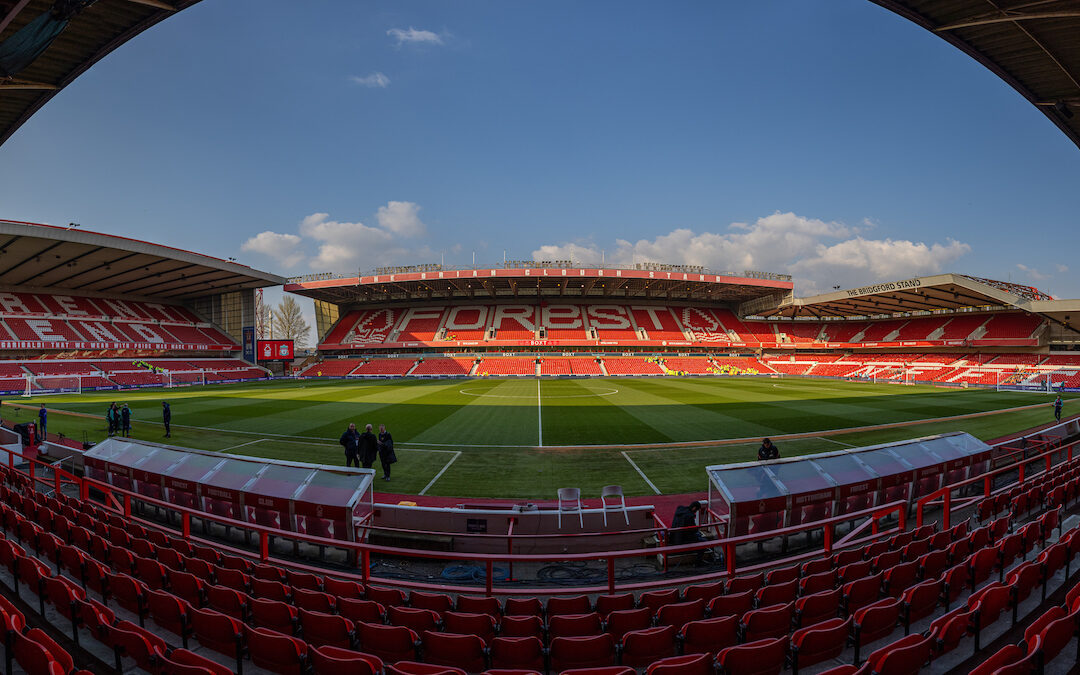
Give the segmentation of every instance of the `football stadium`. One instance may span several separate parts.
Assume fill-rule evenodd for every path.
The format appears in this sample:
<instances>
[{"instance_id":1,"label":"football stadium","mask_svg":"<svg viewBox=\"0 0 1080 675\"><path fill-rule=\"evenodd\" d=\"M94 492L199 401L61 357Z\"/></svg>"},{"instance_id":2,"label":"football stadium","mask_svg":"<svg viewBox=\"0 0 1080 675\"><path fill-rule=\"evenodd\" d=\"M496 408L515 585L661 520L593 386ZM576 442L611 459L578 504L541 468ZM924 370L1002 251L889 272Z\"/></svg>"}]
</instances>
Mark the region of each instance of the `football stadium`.
<instances>
[{"instance_id":1,"label":"football stadium","mask_svg":"<svg viewBox=\"0 0 1080 675\"><path fill-rule=\"evenodd\" d=\"M459 675L467 673L605 675L1070 673L1080 659L1080 467L1080 300L1057 298L1034 285L950 271L804 295L787 270L724 270L660 261L506 260L494 265L414 264L295 276L256 269L230 258L82 228L0 219L0 600L7 674L62 675L105 672ZM873 1L941 38L1014 88L1080 147L1080 1L992 4L973 0ZM0 1L0 144L100 59L198 0ZM257 330L262 292L271 288L313 305L316 341L308 354Z\"/></svg>"}]
</instances>

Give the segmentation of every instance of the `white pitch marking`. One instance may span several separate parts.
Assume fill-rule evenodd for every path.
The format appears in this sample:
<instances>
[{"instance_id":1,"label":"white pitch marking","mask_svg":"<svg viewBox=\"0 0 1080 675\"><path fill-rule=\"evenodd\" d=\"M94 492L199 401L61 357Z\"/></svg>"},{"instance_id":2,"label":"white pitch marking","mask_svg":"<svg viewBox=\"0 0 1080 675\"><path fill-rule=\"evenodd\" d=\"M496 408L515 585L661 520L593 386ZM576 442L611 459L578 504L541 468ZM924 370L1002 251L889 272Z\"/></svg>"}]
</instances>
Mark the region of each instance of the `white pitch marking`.
<instances>
[{"instance_id":1,"label":"white pitch marking","mask_svg":"<svg viewBox=\"0 0 1080 675\"><path fill-rule=\"evenodd\" d=\"M226 452L242 447L258 443L272 439L262 438L254 440L225 448L220 452Z\"/></svg>"},{"instance_id":2,"label":"white pitch marking","mask_svg":"<svg viewBox=\"0 0 1080 675\"><path fill-rule=\"evenodd\" d=\"M660 495L661 491L656 487L646 475L629 456L626 451L622 451L621 453L631 466L635 469L656 495Z\"/></svg>"},{"instance_id":3,"label":"white pitch marking","mask_svg":"<svg viewBox=\"0 0 1080 675\"><path fill-rule=\"evenodd\" d=\"M538 377L537 382L537 400L538 422L538 446L543 447L542 426L542 413L540 381Z\"/></svg>"},{"instance_id":4,"label":"white pitch marking","mask_svg":"<svg viewBox=\"0 0 1080 675\"><path fill-rule=\"evenodd\" d=\"M418 494L422 496L426 493L456 460L461 455L461 451L456 451L454 455L438 473Z\"/></svg>"},{"instance_id":5,"label":"white pitch marking","mask_svg":"<svg viewBox=\"0 0 1080 675\"><path fill-rule=\"evenodd\" d=\"M854 445L839 441L826 437L816 437L816 438L847 447L849 448L858 447Z\"/></svg>"},{"instance_id":6,"label":"white pitch marking","mask_svg":"<svg viewBox=\"0 0 1080 675\"><path fill-rule=\"evenodd\" d=\"M611 396L619 393L619 389L611 388L602 391L584 394L561 394L549 395L549 398L556 399L579 398L588 398L606 396ZM465 395L484 398L485 397L503 399L531 399L533 395L508 395L492 394L484 392L479 393L461 388L458 393ZM538 387L540 380L538 379Z\"/></svg>"}]
</instances>

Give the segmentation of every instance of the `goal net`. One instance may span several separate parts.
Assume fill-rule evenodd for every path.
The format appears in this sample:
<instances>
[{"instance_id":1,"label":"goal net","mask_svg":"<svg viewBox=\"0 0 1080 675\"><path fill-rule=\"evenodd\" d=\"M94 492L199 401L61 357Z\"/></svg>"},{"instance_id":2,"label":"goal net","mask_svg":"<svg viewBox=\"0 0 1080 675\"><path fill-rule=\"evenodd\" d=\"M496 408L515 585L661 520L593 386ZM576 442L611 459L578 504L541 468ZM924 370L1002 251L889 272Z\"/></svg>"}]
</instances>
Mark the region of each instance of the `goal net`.
<instances>
[{"instance_id":1,"label":"goal net","mask_svg":"<svg viewBox=\"0 0 1080 675\"><path fill-rule=\"evenodd\" d=\"M71 393L82 394L82 376L32 375L26 375L26 383L23 397L53 394Z\"/></svg>"},{"instance_id":2,"label":"goal net","mask_svg":"<svg viewBox=\"0 0 1080 675\"><path fill-rule=\"evenodd\" d=\"M1051 393L1055 391L1050 374L1037 372L1024 372L1010 373L1000 372L997 376L997 391L1021 391Z\"/></svg>"}]
</instances>

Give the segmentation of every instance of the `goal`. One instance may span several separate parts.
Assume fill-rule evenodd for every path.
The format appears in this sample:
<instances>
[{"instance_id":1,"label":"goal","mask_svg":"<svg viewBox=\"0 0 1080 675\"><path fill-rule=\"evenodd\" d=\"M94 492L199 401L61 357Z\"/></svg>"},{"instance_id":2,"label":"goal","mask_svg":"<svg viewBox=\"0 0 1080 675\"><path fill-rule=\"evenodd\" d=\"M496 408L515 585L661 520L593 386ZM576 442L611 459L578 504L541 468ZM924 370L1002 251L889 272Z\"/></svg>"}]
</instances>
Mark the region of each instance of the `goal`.
<instances>
[{"instance_id":1,"label":"goal","mask_svg":"<svg viewBox=\"0 0 1080 675\"><path fill-rule=\"evenodd\" d=\"M1010 373L998 371L996 387L997 391L1020 391L1050 393L1055 393L1052 381L1052 377L1050 373L1028 372Z\"/></svg>"},{"instance_id":2,"label":"goal","mask_svg":"<svg viewBox=\"0 0 1080 675\"><path fill-rule=\"evenodd\" d=\"M22 396L27 397L55 394L73 393L82 394L82 376L35 375L27 374L25 390Z\"/></svg>"}]
</instances>

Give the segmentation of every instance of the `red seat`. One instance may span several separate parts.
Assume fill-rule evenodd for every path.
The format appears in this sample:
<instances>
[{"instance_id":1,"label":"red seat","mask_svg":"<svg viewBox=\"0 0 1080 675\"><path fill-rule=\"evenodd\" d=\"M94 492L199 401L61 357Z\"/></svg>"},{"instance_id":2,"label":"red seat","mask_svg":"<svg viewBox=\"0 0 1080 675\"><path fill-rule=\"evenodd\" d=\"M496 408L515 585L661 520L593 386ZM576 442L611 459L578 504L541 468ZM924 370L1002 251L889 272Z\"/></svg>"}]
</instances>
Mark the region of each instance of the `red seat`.
<instances>
[{"instance_id":1,"label":"red seat","mask_svg":"<svg viewBox=\"0 0 1080 675\"><path fill-rule=\"evenodd\" d=\"M417 634L409 628L401 626L390 626L365 622L356 623L358 647L361 651L377 656L385 662L390 663L406 660L411 660L417 657L416 649L420 646Z\"/></svg>"},{"instance_id":2,"label":"red seat","mask_svg":"<svg viewBox=\"0 0 1080 675\"><path fill-rule=\"evenodd\" d=\"M932 638L920 634L913 634L875 651L867 660L869 670L877 675L916 675L930 659L932 652Z\"/></svg>"},{"instance_id":3,"label":"red seat","mask_svg":"<svg viewBox=\"0 0 1080 675\"><path fill-rule=\"evenodd\" d=\"M672 624L654 628L630 632L624 635L621 647L621 664L637 668L643 667L659 659L674 656L676 652L676 629Z\"/></svg>"},{"instance_id":4,"label":"red seat","mask_svg":"<svg viewBox=\"0 0 1080 675\"><path fill-rule=\"evenodd\" d=\"M638 600L638 607L648 607L655 612L663 605L678 603L680 599L677 588L659 591L652 591L641 594Z\"/></svg>"},{"instance_id":5,"label":"red seat","mask_svg":"<svg viewBox=\"0 0 1080 675\"><path fill-rule=\"evenodd\" d=\"M287 577L287 573L283 568L272 565L262 564L257 563L252 565L251 572L252 576L257 579L274 581L284 583Z\"/></svg>"},{"instance_id":6,"label":"red seat","mask_svg":"<svg viewBox=\"0 0 1080 675\"><path fill-rule=\"evenodd\" d=\"M854 614L853 635L855 650L855 659L857 663L861 646L883 638L891 634L898 624L902 605L900 599L890 598L885 598L859 610Z\"/></svg>"},{"instance_id":7,"label":"red seat","mask_svg":"<svg viewBox=\"0 0 1080 675\"><path fill-rule=\"evenodd\" d=\"M907 589L914 585L918 579L919 565L917 561L911 561L898 564L884 571L884 577L883 588L885 595L896 597L901 597Z\"/></svg>"},{"instance_id":8,"label":"red seat","mask_svg":"<svg viewBox=\"0 0 1080 675\"><path fill-rule=\"evenodd\" d=\"M168 569L158 561L142 557L136 557L135 561L136 569L136 574L144 583L153 588L168 588Z\"/></svg>"},{"instance_id":9,"label":"red seat","mask_svg":"<svg viewBox=\"0 0 1080 675\"><path fill-rule=\"evenodd\" d=\"M221 665L216 662L194 653L186 649L175 649L167 656L158 653L158 660L160 664L159 675L232 675L233 671L229 668Z\"/></svg>"},{"instance_id":10,"label":"red seat","mask_svg":"<svg viewBox=\"0 0 1080 675\"><path fill-rule=\"evenodd\" d=\"M392 664L387 664L385 672L389 675L466 675L465 671L452 666L424 663L409 661L400 661Z\"/></svg>"},{"instance_id":11,"label":"red seat","mask_svg":"<svg viewBox=\"0 0 1080 675\"><path fill-rule=\"evenodd\" d=\"M711 600L709 604L709 613L711 617L726 616L732 616L741 617L753 608L754 595L755 591L748 590L743 592L716 597Z\"/></svg>"},{"instance_id":12,"label":"red seat","mask_svg":"<svg viewBox=\"0 0 1080 675\"><path fill-rule=\"evenodd\" d=\"M543 637L543 623L539 616L504 616L500 623L500 635L507 637Z\"/></svg>"},{"instance_id":13,"label":"red seat","mask_svg":"<svg viewBox=\"0 0 1080 675\"><path fill-rule=\"evenodd\" d=\"M164 653L168 650L166 643L159 637L128 621L121 621L114 625L105 627L105 643L113 647L114 651L117 670L123 672L122 657L127 657L133 659L138 667L151 672L156 672L156 656L158 652Z\"/></svg>"},{"instance_id":14,"label":"red seat","mask_svg":"<svg viewBox=\"0 0 1080 675\"><path fill-rule=\"evenodd\" d=\"M364 597L364 591L362 585L356 581L335 579L337 578L327 576L323 578L323 591L331 594L341 599L358 599Z\"/></svg>"},{"instance_id":15,"label":"red seat","mask_svg":"<svg viewBox=\"0 0 1080 675\"><path fill-rule=\"evenodd\" d=\"M252 578L247 574L240 570L218 566L213 568L213 572L217 585L239 591L247 594L251 592Z\"/></svg>"},{"instance_id":16,"label":"red seat","mask_svg":"<svg viewBox=\"0 0 1080 675\"><path fill-rule=\"evenodd\" d=\"M542 602L537 598L533 597L521 598L512 597L506 599L504 603L504 615L511 616L543 616L544 612L544 607Z\"/></svg>"},{"instance_id":17,"label":"red seat","mask_svg":"<svg viewBox=\"0 0 1080 675\"><path fill-rule=\"evenodd\" d=\"M171 571L169 575L170 584L169 589L172 594L177 596L186 601L194 607L201 608L204 604L206 582L193 575L185 572L177 571Z\"/></svg>"},{"instance_id":18,"label":"red seat","mask_svg":"<svg viewBox=\"0 0 1080 675\"><path fill-rule=\"evenodd\" d=\"M49 645L56 645L44 632L39 629L34 629L25 635L15 631L9 639L13 646L12 657L28 675L65 675L73 670L73 663L70 656L62 649L56 646L57 652L53 652Z\"/></svg>"},{"instance_id":19,"label":"red seat","mask_svg":"<svg viewBox=\"0 0 1080 675\"><path fill-rule=\"evenodd\" d=\"M902 605L902 619L906 634L910 629L911 623L931 615L936 608L940 600L943 584L940 579L932 579L910 587L901 595Z\"/></svg>"},{"instance_id":20,"label":"red seat","mask_svg":"<svg viewBox=\"0 0 1080 675\"><path fill-rule=\"evenodd\" d=\"M284 602L291 602L291 588L278 581L262 579L254 577L251 582L251 593L254 597Z\"/></svg>"},{"instance_id":21,"label":"red seat","mask_svg":"<svg viewBox=\"0 0 1080 675\"><path fill-rule=\"evenodd\" d=\"M640 630L651 627L653 614L651 609L646 607L636 609L624 610L617 610L608 614L606 620L606 631L614 636L617 640L621 640L622 636L629 631Z\"/></svg>"},{"instance_id":22,"label":"red seat","mask_svg":"<svg viewBox=\"0 0 1080 675\"><path fill-rule=\"evenodd\" d=\"M1000 669L1015 663L1023 659L1026 653L1023 648L1014 644L1010 644L1001 648L1000 650L978 664L968 675L992 675Z\"/></svg>"},{"instance_id":23,"label":"red seat","mask_svg":"<svg viewBox=\"0 0 1080 675\"><path fill-rule=\"evenodd\" d=\"M606 633L592 636L576 637L556 637L551 642L549 652L551 669L557 672L561 672L570 669L615 665L616 650L614 638Z\"/></svg>"},{"instance_id":24,"label":"red seat","mask_svg":"<svg viewBox=\"0 0 1080 675\"><path fill-rule=\"evenodd\" d=\"M795 625L801 627L809 626L828 619L836 617L839 613L842 596L839 587L800 597L795 603Z\"/></svg>"},{"instance_id":25,"label":"red seat","mask_svg":"<svg viewBox=\"0 0 1080 675\"><path fill-rule=\"evenodd\" d=\"M543 643L538 637L496 637L491 642L491 660L492 668L499 669L534 670L542 673L545 669L545 659Z\"/></svg>"},{"instance_id":26,"label":"red seat","mask_svg":"<svg viewBox=\"0 0 1080 675\"><path fill-rule=\"evenodd\" d=\"M996 548L990 547L978 549L975 553L970 555L966 562L969 574L969 583L972 589L989 579L996 567L998 560L998 553Z\"/></svg>"},{"instance_id":27,"label":"red seat","mask_svg":"<svg viewBox=\"0 0 1080 675\"><path fill-rule=\"evenodd\" d=\"M441 621L440 615L431 610L399 606L390 606L387 611L387 618L390 625L407 627L419 634L425 631L437 629Z\"/></svg>"},{"instance_id":28,"label":"red seat","mask_svg":"<svg viewBox=\"0 0 1080 675\"><path fill-rule=\"evenodd\" d=\"M248 653L254 665L280 675L302 675L306 670L308 658L308 646L304 641L272 630L245 626L245 637L248 648Z\"/></svg>"},{"instance_id":29,"label":"red seat","mask_svg":"<svg viewBox=\"0 0 1080 675\"><path fill-rule=\"evenodd\" d=\"M401 589L373 586L367 586L365 593L365 598L378 602L385 607L405 605L407 599L405 594Z\"/></svg>"},{"instance_id":30,"label":"red seat","mask_svg":"<svg viewBox=\"0 0 1080 675\"><path fill-rule=\"evenodd\" d=\"M791 659L793 675L797 675L799 668L817 664L838 657L846 648L852 621L851 616L846 619L836 618L795 631L791 637L790 643Z\"/></svg>"},{"instance_id":31,"label":"red seat","mask_svg":"<svg viewBox=\"0 0 1080 675\"><path fill-rule=\"evenodd\" d=\"M292 602L296 607L318 612L332 613L336 611L336 598L326 593L320 591L308 590L295 587L291 588Z\"/></svg>"},{"instance_id":32,"label":"red seat","mask_svg":"<svg viewBox=\"0 0 1080 675\"><path fill-rule=\"evenodd\" d=\"M163 629L181 637L183 645L186 649L190 630L189 625L192 608L189 603L169 593L161 591L149 591L147 602L150 615L156 625Z\"/></svg>"},{"instance_id":33,"label":"red seat","mask_svg":"<svg viewBox=\"0 0 1080 675\"><path fill-rule=\"evenodd\" d=\"M703 653L712 653L719 649L738 644L739 617L731 616L725 616L706 619L687 623L682 627L681 632L684 654Z\"/></svg>"},{"instance_id":34,"label":"red seat","mask_svg":"<svg viewBox=\"0 0 1080 675\"><path fill-rule=\"evenodd\" d=\"M756 594L756 603L758 607L767 607L778 604L783 604L793 602L797 596L799 587L799 583L797 579L793 579L787 582L766 586L758 590Z\"/></svg>"},{"instance_id":35,"label":"red seat","mask_svg":"<svg viewBox=\"0 0 1080 675\"><path fill-rule=\"evenodd\" d=\"M713 598L724 594L724 581L710 583L693 585L688 586L684 589L683 598L684 601L691 601L699 599L703 600L707 603Z\"/></svg>"},{"instance_id":36,"label":"red seat","mask_svg":"<svg viewBox=\"0 0 1080 675\"><path fill-rule=\"evenodd\" d=\"M283 602L255 598L251 600L250 613L250 624L254 626L268 629L289 635L294 635L299 622L296 608Z\"/></svg>"},{"instance_id":37,"label":"red seat","mask_svg":"<svg viewBox=\"0 0 1080 675\"><path fill-rule=\"evenodd\" d=\"M503 612L501 603L497 598L486 596L477 596L459 595L457 598L456 610L460 612L486 614L497 617L501 616Z\"/></svg>"},{"instance_id":38,"label":"red seat","mask_svg":"<svg viewBox=\"0 0 1080 675\"><path fill-rule=\"evenodd\" d=\"M247 616L251 598L243 592L222 586L209 586L205 588L206 596L206 605L215 611L229 615L241 620L245 620Z\"/></svg>"},{"instance_id":39,"label":"red seat","mask_svg":"<svg viewBox=\"0 0 1080 675\"><path fill-rule=\"evenodd\" d=\"M790 634L794 609L794 602L752 611L744 615L741 623L744 642L752 642L784 636Z\"/></svg>"},{"instance_id":40,"label":"red seat","mask_svg":"<svg viewBox=\"0 0 1080 675\"><path fill-rule=\"evenodd\" d=\"M838 573L839 583L846 584L870 576L873 572L872 563L869 561L864 561L860 560L849 564L839 568Z\"/></svg>"},{"instance_id":41,"label":"red seat","mask_svg":"<svg viewBox=\"0 0 1080 675\"><path fill-rule=\"evenodd\" d=\"M593 613L573 615L557 615L549 618L548 627L548 634L550 638L563 637L570 637L595 635L603 632L602 619L598 613Z\"/></svg>"},{"instance_id":42,"label":"red seat","mask_svg":"<svg viewBox=\"0 0 1080 675\"><path fill-rule=\"evenodd\" d=\"M205 609L192 609L190 615L190 623L193 635L200 645L216 652L236 659L238 673L242 667L243 647L243 623L229 616Z\"/></svg>"},{"instance_id":43,"label":"red seat","mask_svg":"<svg viewBox=\"0 0 1080 675\"><path fill-rule=\"evenodd\" d=\"M494 638L496 629L496 620L492 615L449 611L443 615L443 629L449 633L476 635L488 643Z\"/></svg>"},{"instance_id":44,"label":"red seat","mask_svg":"<svg viewBox=\"0 0 1080 675\"><path fill-rule=\"evenodd\" d=\"M943 575L943 596L946 602L946 609L949 609L949 604L957 599L968 586L969 575L967 566L962 563L945 571Z\"/></svg>"},{"instance_id":45,"label":"red seat","mask_svg":"<svg viewBox=\"0 0 1080 675\"><path fill-rule=\"evenodd\" d=\"M803 596L830 590L836 588L838 581L838 576L837 571L833 569L828 570L799 579L800 595Z\"/></svg>"},{"instance_id":46,"label":"red seat","mask_svg":"<svg viewBox=\"0 0 1080 675\"><path fill-rule=\"evenodd\" d=\"M1016 617L1016 606L1029 596L1032 590L1043 583L1043 573L1042 568L1037 561L1027 561L1014 568L1009 574L1006 580L1006 585L1010 587L1012 595L1011 602L1014 609L1014 621Z\"/></svg>"},{"instance_id":47,"label":"red seat","mask_svg":"<svg viewBox=\"0 0 1080 675\"><path fill-rule=\"evenodd\" d=\"M966 607L960 607L935 619L931 624L928 632L934 640L934 646L937 654L944 654L956 648L964 637L975 632L976 614Z\"/></svg>"},{"instance_id":48,"label":"red seat","mask_svg":"<svg viewBox=\"0 0 1080 675\"><path fill-rule=\"evenodd\" d=\"M883 580L883 573L879 573L843 585L843 606L846 613L851 614L860 609L877 601L880 596L881 585Z\"/></svg>"},{"instance_id":49,"label":"red seat","mask_svg":"<svg viewBox=\"0 0 1080 675\"><path fill-rule=\"evenodd\" d=\"M746 591L751 591L754 593L764 585L764 573L760 573L753 575L741 576L732 578L727 582L726 591L728 595L739 593Z\"/></svg>"},{"instance_id":50,"label":"red seat","mask_svg":"<svg viewBox=\"0 0 1080 675\"><path fill-rule=\"evenodd\" d=\"M386 616L386 609L380 604L374 601L362 599L344 598L339 598L337 605L339 614L355 622L362 621L373 623L384 623Z\"/></svg>"},{"instance_id":51,"label":"red seat","mask_svg":"<svg viewBox=\"0 0 1080 675\"><path fill-rule=\"evenodd\" d=\"M981 630L993 623L998 619L1002 611L1009 607L1011 594L1010 588L998 582L994 582L968 597L967 605L978 617L975 633L975 651L981 650L980 639Z\"/></svg>"},{"instance_id":52,"label":"red seat","mask_svg":"<svg viewBox=\"0 0 1080 675\"><path fill-rule=\"evenodd\" d=\"M448 595L444 594L428 593L418 591L414 591L410 594L409 601L409 605L414 608L432 610L439 614L452 610L454 606L452 598Z\"/></svg>"},{"instance_id":53,"label":"red seat","mask_svg":"<svg viewBox=\"0 0 1080 675\"><path fill-rule=\"evenodd\" d=\"M1052 607L1028 627L1025 631L1025 643L1032 644L1038 639L1042 653L1042 663L1047 663L1056 657L1071 641L1077 629L1078 611L1069 614L1062 607Z\"/></svg>"},{"instance_id":54,"label":"red seat","mask_svg":"<svg viewBox=\"0 0 1080 675\"><path fill-rule=\"evenodd\" d=\"M548 599L546 606L546 616L589 614L592 610L588 597L589 596L581 595L567 597L552 597Z\"/></svg>"},{"instance_id":55,"label":"red seat","mask_svg":"<svg viewBox=\"0 0 1080 675\"><path fill-rule=\"evenodd\" d=\"M353 622L345 617L300 609L299 614L299 620L304 640L314 646L323 646L327 645L347 649L353 647L355 643L355 631Z\"/></svg>"},{"instance_id":56,"label":"red seat","mask_svg":"<svg viewBox=\"0 0 1080 675\"><path fill-rule=\"evenodd\" d=\"M376 656L331 646L322 646L309 649L309 656L313 671L313 675L341 675L345 673L360 675L380 675L383 670L383 661Z\"/></svg>"},{"instance_id":57,"label":"red seat","mask_svg":"<svg viewBox=\"0 0 1080 675\"><path fill-rule=\"evenodd\" d=\"M787 636L774 639L766 639L750 642L740 645L723 649L718 652L716 659L717 671L722 675L778 675L784 667L788 643Z\"/></svg>"},{"instance_id":58,"label":"red seat","mask_svg":"<svg viewBox=\"0 0 1080 675\"><path fill-rule=\"evenodd\" d=\"M665 658L657 661L650 665L646 671L646 675L713 675L714 671L712 657L707 653L699 653Z\"/></svg>"},{"instance_id":59,"label":"red seat","mask_svg":"<svg viewBox=\"0 0 1080 675\"><path fill-rule=\"evenodd\" d=\"M705 601L700 599L690 601L665 605L661 606L656 613L656 624L662 626L667 625L679 627L688 622L703 619L705 614Z\"/></svg>"},{"instance_id":60,"label":"red seat","mask_svg":"<svg viewBox=\"0 0 1080 675\"><path fill-rule=\"evenodd\" d=\"M606 617L610 612L634 609L636 606L636 602L632 593L622 593L624 594L606 595L601 595L597 597L595 605L595 611Z\"/></svg>"},{"instance_id":61,"label":"red seat","mask_svg":"<svg viewBox=\"0 0 1080 675\"><path fill-rule=\"evenodd\" d=\"M314 574L287 570L287 579L286 583L293 588L323 592L323 577Z\"/></svg>"},{"instance_id":62,"label":"red seat","mask_svg":"<svg viewBox=\"0 0 1080 675\"><path fill-rule=\"evenodd\" d=\"M434 664L454 666L470 672L482 672L486 666L486 644L481 638L475 635L469 635L424 631L423 636L424 658L425 662Z\"/></svg>"}]
</instances>

